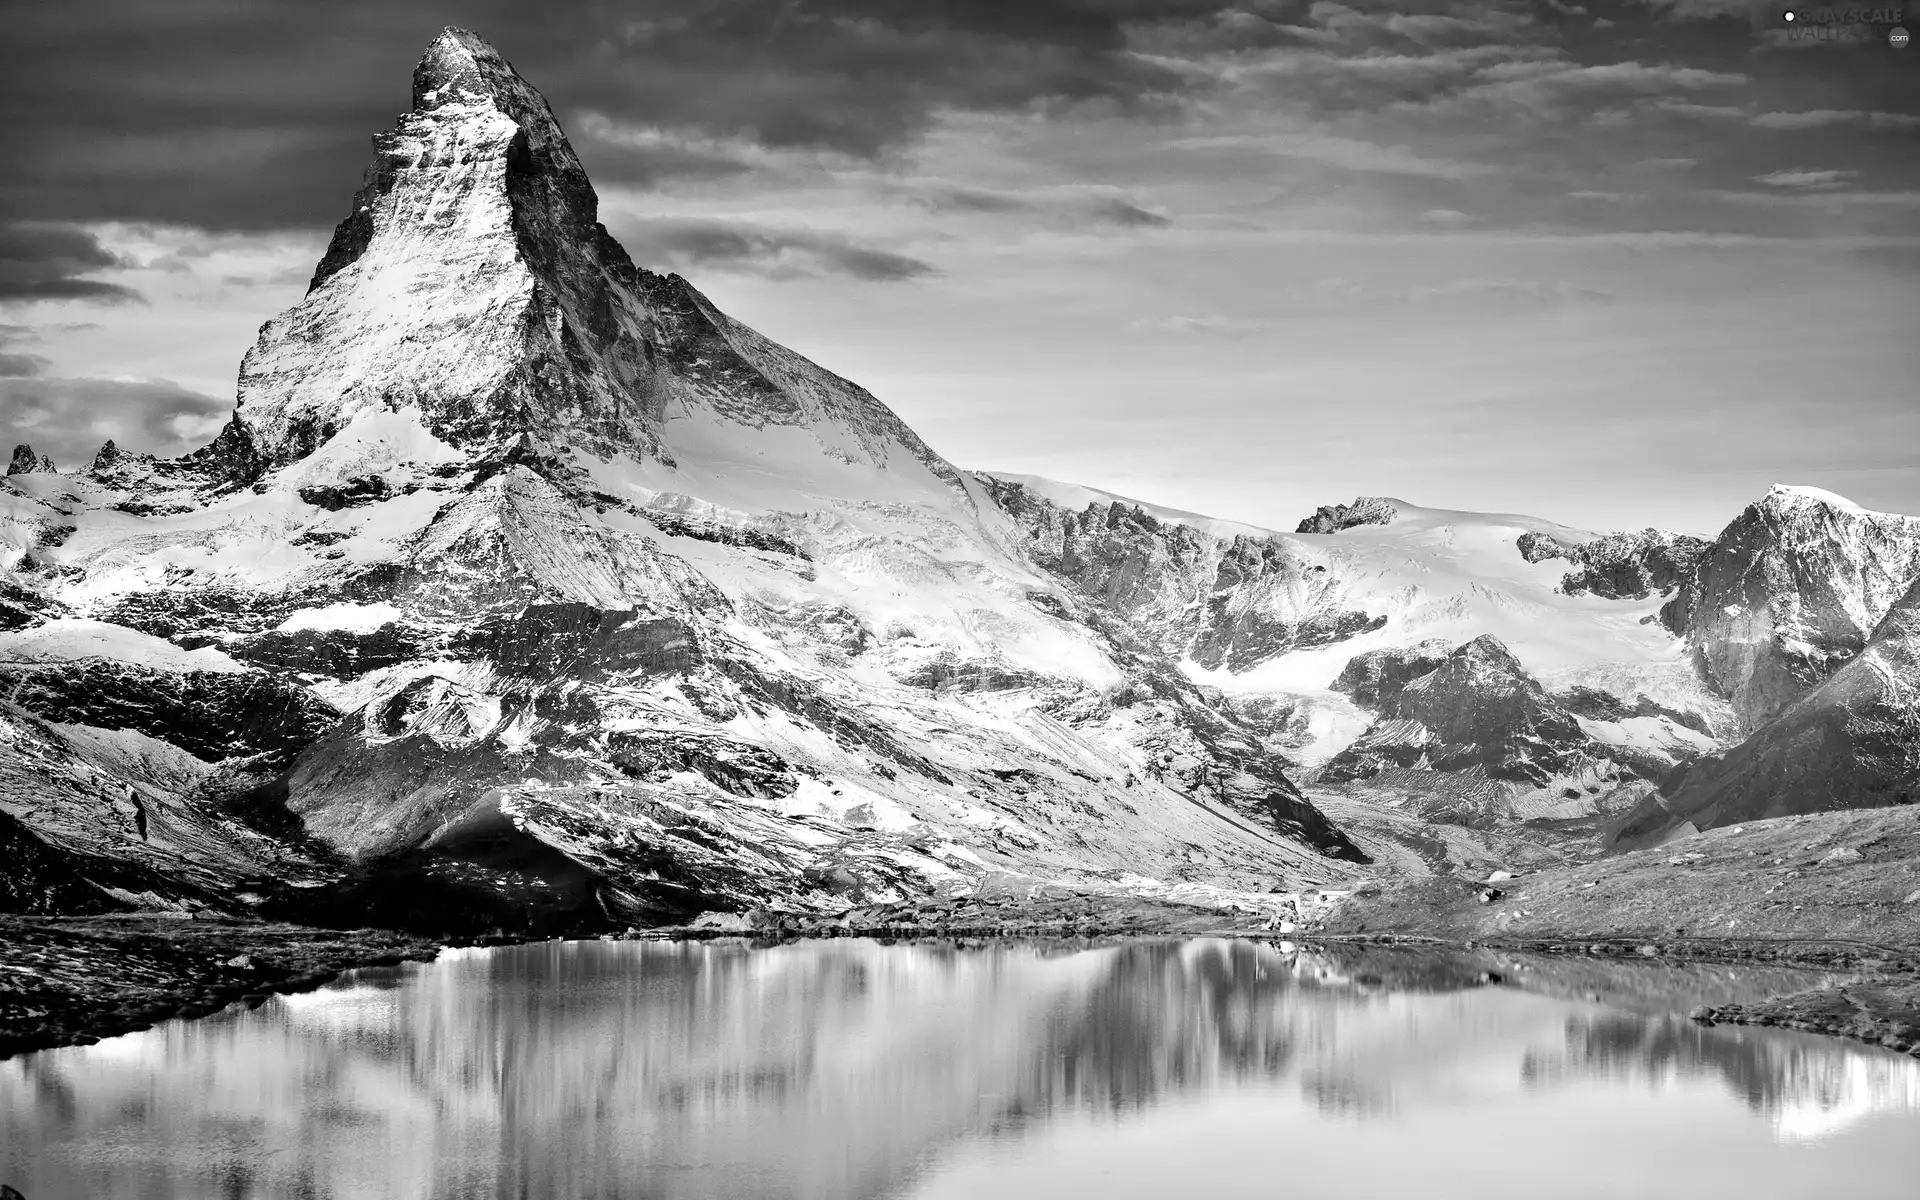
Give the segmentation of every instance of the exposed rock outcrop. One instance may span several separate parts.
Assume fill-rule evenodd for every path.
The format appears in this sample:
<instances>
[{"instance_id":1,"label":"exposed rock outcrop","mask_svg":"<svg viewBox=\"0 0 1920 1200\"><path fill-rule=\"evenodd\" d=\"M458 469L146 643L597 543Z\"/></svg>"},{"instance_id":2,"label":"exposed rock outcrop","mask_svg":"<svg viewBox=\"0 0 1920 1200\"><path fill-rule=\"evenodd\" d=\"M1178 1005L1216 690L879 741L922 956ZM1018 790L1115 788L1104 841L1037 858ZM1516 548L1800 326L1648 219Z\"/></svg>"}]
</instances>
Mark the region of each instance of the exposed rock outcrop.
<instances>
[{"instance_id":1,"label":"exposed rock outcrop","mask_svg":"<svg viewBox=\"0 0 1920 1200\"><path fill-rule=\"evenodd\" d=\"M1384 708L1392 705L1407 684L1439 667L1449 657L1450 649L1444 641L1429 640L1410 647L1381 649L1353 657L1331 685L1332 689L1350 695L1356 703L1373 708Z\"/></svg>"},{"instance_id":2,"label":"exposed rock outcrop","mask_svg":"<svg viewBox=\"0 0 1920 1200\"><path fill-rule=\"evenodd\" d=\"M261 755L282 766L339 720L341 714L296 684L264 672L167 671L106 659L88 661L29 664L0 662L0 697L46 719L113 730L133 730L207 760Z\"/></svg>"},{"instance_id":3,"label":"exposed rock outcrop","mask_svg":"<svg viewBox=\"0 0 1920 1200\"><path fill-rule=\"evenodd\" d=\"M1818 489L1777 486L1762 500L1750 506L1715 539L1686 584L1660 611L1665 626L1688 640L1703 678L1732 702L1746 733L1755 729L1859 653L1877 624L1920 573L1920 518L1870 512Z\"/></svg>"},{"instance_id":4,"label":"exposed rock outcrop","mask_svg":"<svg viewBox=\"0 0 1920 1200\"><path fill-rule=\"evenodd\" d=\"M1565 574L1559 588L1567 595L1591 594L1614 600L1643 600L1655 594L1670 595L1688 582L1709 545L1706 539L1652 528L1639 531L1612 532L1578 544L1532 531L1521 534L1515 543L1524 559L1531 564L1558 558L1570 561L1577 568Z\"/></svg>"},{"instance_id":5,"label":"exposed rock outcrop","mask_svg":"<svg viewBox=\"0 0 1920 1200\"><path fill-rule=\"evenodd\" d=\"M1353 503L1319 507L1313 516L1301 521L1295 530L1299 534L1334 534L1346 529L1367 525L1382 525L1390 523L1396 515L1396 509L1389 500L1379 497L1359 497Z\"/></svg>"},{"instance_id":6,"label":"exposed rock outcrop","mask_svg":"<svg viewBox=\"0 0 1920 1200\"><path fill-rule=\"evenodd\" d=\"M1403 767L1425 766L1444 771L1480 766L1493 778L1543 785L1554 775L1586 765L1588 738L1571 713L1554 700L1496 637L1483 636L1454 649L1435 667L1380 695L1381 720L1349 748L1330 760L1319 774L1323 780L1340 781L1369 777L1388 765Z\"/></svg>"},{"instance_id":7,"label":"exposed rock outcrop","mask_svg":"<svg viewBox=\"0 0 1920 1200\"><path fill-rule=\"evenodd\" d=\"M1618 831L1615 844L1624 850L1656 841L1685 824L1701 830L1751 820L1843 809L1920 803L1920 580L1880 619L1864 649L1806 694L1794 700L1730 752L1698 761L1666 796L1650 798Z\"/></svg>"},{"instance_id":8,"label":"exposed rock outcrop","mask_svg":"<svg viewBox=\"0 0 1920 1200\"><path fill-rule=\"evenodd\" d=\"M14 449L6 472L6 476L12 476L39 473L50 474L57 473L57 467L51 458L42 454L37 454L29 444L17 444Z\"/></svg>"},{"instance_id":9,"label":"exposed rock outcrop","mask_svg":"<svg viewBox=\"0 0 1920 1200\"><path fill-rule=\"evenodd\" d=\"M1688 582L1709 545L1706 539L1650 528L1636 532L1609 533L1581 546L1575 559L1580 568L1568 573L1562 581L1562 590L1571 595L1589 593L1611 600L1643 600L1655 594L1669 595Z\"/></svg>"},{"instance_id":10,"label":"exposed rock outcrop","mask_svg":"<svg viewBox=\"0 0 1920 1200\"><path fill-rule=\"evenodd\" d=\"M1334 644L1382 627L1386 617L1346 605L1337 575L1311 549L1290 541L1244 535L1222 538L1185 524L1157 519L1137 506L1096 502L1078 513L1055 504L1020 483L978 475L998 504L1022 525L1033 560L1080 593L1106 606L1174 657L1189 657L1205 668L1240 672L1296 649Z\"/></svg>"},{"instance_id":11,"label":"exposed rock outcrop","mask_svg":"<svg viewBox=\"0 0 1920 1200\"><path fill-rule=\"evenodd\" d=\"M1539 532L1530 530L1521 533L1516 540L1516 544L1523 558L1530 564L1557 558L1576 560L1581 543L1567 541Z\"/></svg>"}]
</instances>

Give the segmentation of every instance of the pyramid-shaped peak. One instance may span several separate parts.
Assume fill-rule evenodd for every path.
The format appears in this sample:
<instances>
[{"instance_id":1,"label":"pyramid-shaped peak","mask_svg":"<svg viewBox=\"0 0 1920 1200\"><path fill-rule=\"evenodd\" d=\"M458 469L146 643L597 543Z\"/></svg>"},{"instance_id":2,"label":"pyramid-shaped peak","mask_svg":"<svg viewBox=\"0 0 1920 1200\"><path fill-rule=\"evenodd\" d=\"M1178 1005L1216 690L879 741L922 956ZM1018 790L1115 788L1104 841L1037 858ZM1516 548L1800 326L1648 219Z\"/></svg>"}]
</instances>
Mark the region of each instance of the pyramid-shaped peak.
<instances>
[{"instance_id":1,"label":"pyramid-shaped peak","mask_svg":"<svg viewBox=\"0 0 1920 1200\"><path fill-rule=\"evenodd\" d=\"M448 25L429 45L414 69L412 85L412 102L415 113L435 113L452 105L471 105L483 101L511 118L520 126L534 150L560 149L571 167L579 169L563 131L543 95L522 77L489 42L469 31Z\"/></svg>"}]
</instances>

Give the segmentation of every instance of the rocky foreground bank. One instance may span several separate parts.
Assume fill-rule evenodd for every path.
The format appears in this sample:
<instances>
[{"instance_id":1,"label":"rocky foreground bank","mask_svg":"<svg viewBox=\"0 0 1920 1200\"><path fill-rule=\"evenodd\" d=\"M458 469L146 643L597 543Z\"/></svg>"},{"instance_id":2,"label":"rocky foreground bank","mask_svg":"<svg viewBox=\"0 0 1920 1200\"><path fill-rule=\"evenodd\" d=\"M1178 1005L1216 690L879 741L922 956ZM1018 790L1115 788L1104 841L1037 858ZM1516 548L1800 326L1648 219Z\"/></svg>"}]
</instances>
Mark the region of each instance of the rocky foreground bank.
<instances>
[{"instance_id":1,"label":"rocky foreground bank","mask_svg":"<svg viewBox=\"0 0 1920 1200\"><path fill-rule=\"evenodd\" d=\"M1702 1022L1772 1025L1846 1037L1920 1055L1920 810L1901 807L1791 817L1732 826L1629 854L1505 879L1421 878L1386 883L1342 897L1310 931L1316 936L1411 939L1549 951L1689 959L1731 959L1800 964L1843 972L1820 987L1762 1002L1701 1007L1693 1015Z\"/></svg>"},{"instance_id":2,"label":"rocky foreground bank","mask_svg":"<svg viewBox=\"0 0 1920 1200\"><path fill-rule=\"evenodd\" d=\"M1920 1055L1920 811L1899 808L1779 819L1717 830L1652 850L1500 880L1430 877L1363 883L1316 897L1296 929L1282 927L1273 914L1151 897L1073 893L1060 888L861 906L837 915L755 912L707 915L690 925L601 935L652 938L752 937L771 941L807 937L942 938L1188 936L1283 936L1314 943L1393 943L1525 953L1564 963L1584 959L1605 975L1605 960L1659 963L1722 962L1819 969L1819 986L1759 1003L1708 1004L1694 1011L1697 1021L1781 1026L1861 1040ZM0 1056L106 1037L322 984L348 968L430 960L445 945L501 944L525 937L434 938L381 930L325 930L289 924L123 915L81 918L0 916Z\"/></svg>"},{"instance_id":3,"label":"rocky foreground bank","mask_svg":"<svg viewBox=\"0 0 1920 1200\"><path fill-rule=\"evenodd\" d=\"M205 1016L238 1001L258 1004L271 994L313 990L349 968L431 960L441 944L419 936L379 930L326 930L283 924L118 915L109 917L43 918L0 916L0 1057L61 1045L86 1044L172 1019Z\"/></svg>"},{"instance_id":4,"label":"rocky foreground bank","mask_svg":"<svg viewBox=\"0 0 1920 1200\"><path fill-rule=\"evenodd\" d=\"M512 944L540 938L505 934L436 938L378 929L331 930L283 923L125 914L93 917L32 917L0 915L0 1059L34 1050L91 1043L169 1020L203 1017L236 1002L259 1004L270 995L316 989L349 969L431 960L447 946ZM1259 931L1267 917L1223 912L1218 908L1138 897L1091 897L1067 894L1029 898L981 896L859 908L837 917L777 913L715 914L693 925L600 934L610 938L702 938L747 936L770 941L807 937L943 938L1186 936Z\"/></svg>"}]
</instances>

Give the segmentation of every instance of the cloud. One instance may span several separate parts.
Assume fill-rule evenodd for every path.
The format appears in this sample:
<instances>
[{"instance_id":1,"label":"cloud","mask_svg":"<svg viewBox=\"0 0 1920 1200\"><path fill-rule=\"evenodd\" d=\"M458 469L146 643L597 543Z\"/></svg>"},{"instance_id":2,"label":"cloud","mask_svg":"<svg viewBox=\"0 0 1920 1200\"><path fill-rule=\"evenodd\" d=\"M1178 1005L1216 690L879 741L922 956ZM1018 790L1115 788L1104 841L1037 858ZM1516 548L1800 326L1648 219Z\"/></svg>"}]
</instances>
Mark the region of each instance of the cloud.
<instances>
[{"instance_id":1,"label":"cloud","mask_svg":"<svg viewBox=\"0 0 1920 1200\"><path fill-rule=\"evenodd\" d=\"M1614 294L1604 289L1558 281L1548 281L1471 277L1431 284L1393 284L1359 283L1339 279L1321 280L1317 285L1322 291L1382 302L1450 302L1477 297L1508 305L1570 304L1610 305L1615 302Z\"/></svg>"},{"instance_id":2,"label":"cloud","mask_svg":"<svg viewBox=\"0 0 1920 1200\"><path fill-rule=\"evenodd\" d=\"M68 224L17 221L0 224L0 301L19 301L76 299L112 303L142 300L138 293L126 286L87 277L92 273L121 266L119 258L107 250L92 233Z\"/></svg>"},{"instance_id":3,"label":"cloud","mask_svg":"<svg viewBox=\"0 0 1920 1200\"><path fill-rule=\"evenodd\" d=\"M1725 199L1741 203L1818 209L1823 210L1920 206L1920 190L1859 191L1808 188L1797 191L1779 192L1722 192Z\"/></svg>"},{"instance_id":4,"label":"cloud","mask_svg":"<svg viewBox=\"0 0 1920 1200\"><path fill-rule=\"evenodd\" d=\"M0 378L0 403L8 413L8 428L15 440L27 442L65 467L88 461L103 442L112 439L123 448L171 456L186 452L210 440L233 409L232 402L200 393L163 379L41 378Z\"/></svg>"},{"instance_id":5,"label":"cloud","mask_svg":"<svg viewBox=\"0 0 1920 1200\"><path fill-rule=\"evenodd\" d=\"M1846 187L1847 180L1860 174L1855 170L1828 169L1824 170L1793 170L1783 169L1753 177L1754 181L1778 188L1823 190Z\"/></svg>"},{"instance_id":6,"label":"cloud","mask_svg":"<svg viewBox=\"0 0 1920 1200\"><path fill-rule=\"evenodd\" d=\"M947 213L1032 214L1081 222L1094 221L1129 228L1156 228L1170 225L1170 218L1147 209L1117 189L1073 186L1015 190L992 189L942 181L916 181L898 187L931 211Z\"/></svg>"},{"instance_id":7,"label":"cloud","mask_svg":"<svg viewBox=\"0 0 1920 1200\"><path fill-rule=\"evenodd\" d=\"M1747 75L1672 64L1624 61L1589 65L1545 62L1520 62L1493 64L1479 73L1479 82L1461 93L1464 99L1492 101L1534 112L1560 110L1573 105L1590 106L1617 98L1662 96L1677 93L1738 87L1748 82Z\"/></svg>"},{"instance_id":8,"label":"cloud","mask_svg":"<svg viewBox=\"0 0 1920 1200\"><path fill-rule=\"evenodd\" d=\"M1136 331L1152 333L1157 332L1185 336L1209 337L1230 340L1241 340L1275 330L1275 323L1269 320L1230 317L1225 315L1214 314L1201 316L1179 315L1156 319L1135 321L1130 327Z\"/></svg>"},{"instance_id":9,"label":"cloud","mask_svg":"<svg viewBox=\"0 0 1920 1200\"><path fill-rule=\"evenodd\" d=\"M900 253L863 246L839 235L819 231L771 228L744 223L703 219L653 218L623 226L621 239L647 259L680 266L733 270L775 278L835 275L877 282L900 282L936 274L933 265Z\"/></svg>"},{"instance_id":10,"label":"cloud","mask_svg":"<svg viewBox=\"0 0 1920 1200\"><path fill-rule=\"evenodd\" d=\"M49 364L47 359L35 354L11 352L8 348L13 343L39 341L38 332L28 326L15 324L0 324L0 378L24 378L41 374Z\"/></svg>"},{"instance_id":11,"label":"cloud","mask_svg":"<svg viewBox=\"0 0 1920 1200\"><path fill-rule=\"evenodd\" d=\"M1804 130L1828 128L1838 126L1852 126L1882 130L1920 130L1920 114L1852 110L1816 109L1798 112L1774 111L1753 116L1750 123L1758 127L1776 130Z\"/></svg>"},{"instance_id":12,"label":"cloud","mask_svg":"<svg viewBox=\"0 0 1920 1200\"><path fill-rule=\"evenodd\" d=\"M1388 279L1354 279L1331 277L1289 284L1269 292L1270 301L1291 311L1371 311L1404 306L1433 305L1455 308L1476 307L1497 312L1548 306L1613 305L1617 297L1606 289L1563 281L1471 277L1428 283L1411 283ZM1137 332L1236 341L1282 332L1286 324L1274 317L1211 314L1171 316L1134 321L1130 327Z\"/></svg>"},{"instance_id":13,"label":"cloud","mask_svg":"<svg viewBox=\"0 0 1920 1200\"><path fill-rule=\"evenodd\" d=\"M704 151L698 140L839 153L871 161L911 145L946 113L1092 104L1107 111L1151 111L1177 103L1194 81L1175 67L1131 51L1128 30L1139 23L1200 20L1232 6L1224 0L947 0L654 0L639 14L612 4L533 6L501 0L345 0L328 6L199 4L160 7L142 0L106 0L83 7L48 5L0 39L0 81L10 134L8 178L0 203L12 217L168 222L229 231L325 227L337 222L368 159L367 142L405 103L410 67L441 24L457 23L489 38L552 103L565 124L580 124L583 161L599 182L644 184L732 171L739 163ZM604 137L591 114L643 124L686 137L638 145Z\"/></svg>"},{"instance_id":14,"label":"cloud","mask_svg":"<svg viewBox=\"0 0 1920 1200\"><path fill-rule=\"evenodd\" d=\"M1646 7L1658 15L1677 21L1710 20L1729 17L1738 17L1744 20L1750 19L1756 0L1642 0Z\"/></svg>"},{"instance_id":15,"label":"cloud","mask_svg":"<svg viewBox=\"0 0 1920 1200\"><path fill-rule=\"evenodd\" d=\"M1686 101L1664 100L1657 105L1661 111L1675 115L1710 120L1740 120L1748 117L1747 109L1734 105L1709 105Z\"/></svg>"},{"instance_id":16,"label":"cloud","mask_svg":"<svg viewBox=\"0 0 1920 1200\"><path fill-rule=\"evenodd\" d=\"M1496 174L1497 168L1473 162L1426 155L1406 146L1391 145L1315 130L1298 130L1191 136L1166 141L1165 149L1181 151L1252 152L1276 158L1317 162L1347 171L1446 180L1460 180Z\"/></svg>"}]
</instances>

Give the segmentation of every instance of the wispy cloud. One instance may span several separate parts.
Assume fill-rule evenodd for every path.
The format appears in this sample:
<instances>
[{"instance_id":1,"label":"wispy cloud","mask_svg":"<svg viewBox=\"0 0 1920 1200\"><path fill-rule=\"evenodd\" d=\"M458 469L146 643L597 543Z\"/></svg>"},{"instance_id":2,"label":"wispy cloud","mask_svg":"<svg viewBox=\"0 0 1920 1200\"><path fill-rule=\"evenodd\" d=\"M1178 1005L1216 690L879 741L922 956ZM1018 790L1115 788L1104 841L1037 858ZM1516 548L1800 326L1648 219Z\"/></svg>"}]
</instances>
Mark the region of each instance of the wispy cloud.
<instances>
[{"instance_id":1,"label":"wispy cloud","mask_svg":"<svg viewBox=\"0 0 1920 1200\"><path fill-rule=\"evenodd\" d=\"M1817 170L1802 170L1783 169L1752 177L1754 181L1777 188L1817 190L1827 190L1847 187L1847 181L1860 173L1856 170L1829 169Z\"/></svg>"},{"instance_id":2,"label":"wispy cloud","mask_svg":"<svg viewBox=\"0 0 1920 1200\"><path fill-rule=\"evenodd\" d=\"M1884 130L1920 130L1920 113L1900 113L1860 110L1815 109L1803 111L1771 111L1753 116L1750 123L1761 128L1779 130L1805 130L1847 126Z\"/></svg>"},{"instance_id":3,"label":"wispy cloud","mask_svg":"<svg viewBox=\"0 0 1920 1200\"><path fill-rule=\"evenodd\" d=\"M901 282L936 274L932 264L908 255L860 244L842 235L814 230L770 227L745 222L691 218L654 218L631 223L620 230L623 239L645 259L681 266L738 271L775 278L835 275L876 282Z\"/></svg>"}]
</instances>

